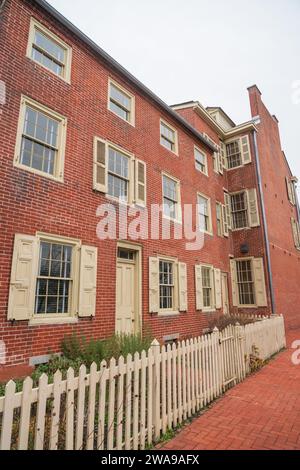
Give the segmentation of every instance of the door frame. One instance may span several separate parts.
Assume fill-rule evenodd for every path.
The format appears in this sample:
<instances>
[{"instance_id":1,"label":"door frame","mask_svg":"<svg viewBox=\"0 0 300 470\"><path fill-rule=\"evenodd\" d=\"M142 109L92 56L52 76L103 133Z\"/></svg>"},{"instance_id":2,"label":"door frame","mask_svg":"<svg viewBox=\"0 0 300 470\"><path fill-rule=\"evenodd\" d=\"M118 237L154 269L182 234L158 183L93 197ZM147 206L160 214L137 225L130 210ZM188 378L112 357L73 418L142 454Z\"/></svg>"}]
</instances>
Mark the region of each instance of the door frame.
<instances>
[{"instance_id":1,"label":"door frame","mask_svg":"<svg viewBox=\"0 0 300 470\"><path fill-rule=\"evenodd\" d=\"M118 249L123 248L135 252L135 283L134 287L135 291L135 315L134 330L135 334L142 333L142 246L138 244L128 241L118 241L116 248L116 268L118 262L123 262L118 257ZM116 302L115 304L115 332L116 330ZM116 276L115 287L117 289L117 278ZM126 260L123 261L126 263ZM116 294L117 297L117 290Z\"/></svg>"}]
</instances>

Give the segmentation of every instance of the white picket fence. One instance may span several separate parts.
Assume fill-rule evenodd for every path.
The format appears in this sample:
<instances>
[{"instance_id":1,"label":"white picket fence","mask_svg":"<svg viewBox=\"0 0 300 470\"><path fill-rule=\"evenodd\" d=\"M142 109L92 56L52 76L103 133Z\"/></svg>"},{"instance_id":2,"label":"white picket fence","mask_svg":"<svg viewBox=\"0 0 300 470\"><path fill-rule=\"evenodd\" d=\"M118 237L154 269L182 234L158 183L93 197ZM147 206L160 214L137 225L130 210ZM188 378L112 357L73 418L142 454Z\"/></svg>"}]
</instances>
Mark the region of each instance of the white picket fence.
<instances>
[{"instance_id":1,"label":"white picket fence","mask_svg":"<svg viewBox=\"0 0 300 470\"><path fill-rule=\"evenodd\" d=\"M255 344L258 349L260 357L265 360L286 346L283 316L266 319L244 326L229 326L220 333L217 328L210 334L167 347L162 346L155 340L148 352L137 353L126 358L120 357L118 361L111 359L109 366L103 361L98 371L96 363L92 365L88 374L85 365L81 366L78 377L74 377L73 369L68 370L66 380L62 380L61 371L56 371L53 383L49 384L47 375L41 375L38 388L33 388L32 379L28 377L24 383L22 392L15 393L15 383L11 380L6 386L5 396L0 398L0 449L48 449L52 450L61 449L101 449L143 449L159 439L168 429L172 429L222 395L227 388L243 380L249 371L249 357Z\"/></svg>"}]
</instances>

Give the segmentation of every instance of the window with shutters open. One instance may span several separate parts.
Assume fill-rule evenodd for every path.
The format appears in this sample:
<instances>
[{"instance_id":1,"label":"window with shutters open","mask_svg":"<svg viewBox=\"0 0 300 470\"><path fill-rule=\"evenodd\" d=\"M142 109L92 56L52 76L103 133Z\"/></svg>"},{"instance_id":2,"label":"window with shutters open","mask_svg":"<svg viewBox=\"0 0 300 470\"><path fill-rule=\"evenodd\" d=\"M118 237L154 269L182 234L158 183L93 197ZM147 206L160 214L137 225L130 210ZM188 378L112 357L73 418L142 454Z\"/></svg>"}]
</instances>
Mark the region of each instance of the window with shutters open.
<instances>
[{"instance_id":1,"label":"window with shutters open","mask_svg":"<svg viewBox=\"0 0 300 470\"><path fill-rule=\"evenodd\" d=\"M231 260L231 273L233 305L243 308L264 307L268 306L265 280L264 265L263 258L242 258L240 259Z\"/></svg>"},{"instance_id":2,"label":"window with shutters open","mask_svg":"<svg viewBox=\"0 0 300 470\"><path fill-rule=\"evenodd\" d=\"M288 198L291 203L291 204L296 205L296 196L295 187L293 181L291 181L289 177L286 177L286 185Z\"/></svg>"},{"instance_id":3,"label":"window with shutters open","mask_svg":"<svg viewBox=\"0 0 300 470\"><path fill-rule=\"evenodd\" d=\"M246 228L252 228L256 227L260 225L259 209L258 208L257 192L255 188L250 189L236 193L230 195L230 206L232 226L232 230L238 230Z\"/></svg>"},{"instance_id":4,"label":"window with shutters open","mask_svg":"<svg viewBox=\"0 0 300 470\"><path fill-rule=\"evenodd\" d=\"M77 316L82 317L95 315L97 264L97 248L93 247L82 246L79 240L38 233L35 237L16 234L15 239L11 276L8 316L9 320L29 320L34 324L43 324L76 321Z\"/></svg>"},{"instance_id":5,"label":"window with shutters open","mask_svg":"<svg viewBox=\"0 0 300 470\"><path fill-rule=\"evenodd\" d=\"M146 192L147 188L146 177L146 163L136 158L132 154L100 138L95 137L94 142L94 159L93 182L93 188L98 191L102 192L114 199L130 204L135 203L144 206L146 205Z\"/></svg>"},{"instance_id":6,"label":"window with shutters open","mask_svg":"<svg viewBox=\"0 0 300 470\"><path fill-rule=\"evenodd\" d=\"M66 129L67 119L57 113L29 98L22 96L21 103L16 145L15 151L14 166L18 167L36 174L61 182L63 181Z\"/></svg>"},{"instance_id":7,"label":"window with shutters open","mask_svg":"<svg viewBox=\"0 0 300 470\"><path fill-rule=\"evenodd\" d=\"M180 312L186 312L188 307L187 304L187 268L186 264L170 258L165 257L153 258L149 257L149 309L150 313L157 313L160 315L173 315Z\"/></svg>"},{"instance_id":8,"label":"window with shutters open","mask_svg":"<svg viewBox=\"0 0 300 470\"><path fill-rule=\"evenodd\" d=\"M293 218L291 218L292 230L294 241L295 246L299 251L300 249L300 225L298 221Z\"/></svg>"},{"instance_id":9,"label":"window with shutters open","mask_svg":"<svg viewBox=\"0 0 300 470\"><path fill-rule=\"evenodd\" d=\"M248 135L244 135L246 136L239 137L226 142L226 147L227 169L229 170L251 163L251 153L249 137Z\"/></svg>"},{"instance_id":10,"label":"window with shutters open","mask_svg":"<svg viewBox=\"0 0 300 470\"><path fill-rule=\"evenodd\" d=\"M220 289L221 289L220 277L221 271L217 269L210 265L202 264L195 266L195 276L196 298L196 309L201 311L208 312L215 311L216 308L221 308L221 298L220 300L221 293Z\"/></svg>"}]
</instances>

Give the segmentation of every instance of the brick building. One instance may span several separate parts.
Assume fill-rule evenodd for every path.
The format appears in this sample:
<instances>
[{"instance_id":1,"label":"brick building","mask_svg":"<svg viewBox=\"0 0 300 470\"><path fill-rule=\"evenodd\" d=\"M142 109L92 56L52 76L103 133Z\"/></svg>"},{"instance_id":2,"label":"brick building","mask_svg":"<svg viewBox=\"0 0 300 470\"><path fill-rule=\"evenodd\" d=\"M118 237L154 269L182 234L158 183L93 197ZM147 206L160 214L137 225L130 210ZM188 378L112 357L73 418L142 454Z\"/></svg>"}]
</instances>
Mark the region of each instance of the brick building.
<instances>
[{"instance_id":1,"label":"brick building","mask_svg":"<svg viewBox=\"0 0 300 470\"><path fill-rule=\"evenodd\" d=\"M297 307L299 303L300 245L299 215L295 187L296 183L281 148L277 120L263 105L257 86L249 88L252 119L248 122L237 125L218 107L205 108L197 101L168 106L43 0L8 0L0 3L0 78L4 92L0 106L1 205L0 332L5 366L36 364L45 361L49 352L59 352L62 337L73 332L102 339L117 332L140 332L148 329L163 342L198 335L213 316L231 312L264 314L283 313L288 327L300 325ZM109 204L118 216L123 210L130 210L129 222L135 220L134 210L138 210L145 226L154 222L150 209L155 203L163 206L158 218L159 237L126 238L118 226L116 236L101 240L100 234L104 204ZM185 227L187 216L183 209L187 204L193 208L191 227L204 235L204 246L200 249L187 249L188 237L176 237L176 233ZM164 239L162 232L165 223L171 226L171 237Z\"/></svg>"}]
</instances>

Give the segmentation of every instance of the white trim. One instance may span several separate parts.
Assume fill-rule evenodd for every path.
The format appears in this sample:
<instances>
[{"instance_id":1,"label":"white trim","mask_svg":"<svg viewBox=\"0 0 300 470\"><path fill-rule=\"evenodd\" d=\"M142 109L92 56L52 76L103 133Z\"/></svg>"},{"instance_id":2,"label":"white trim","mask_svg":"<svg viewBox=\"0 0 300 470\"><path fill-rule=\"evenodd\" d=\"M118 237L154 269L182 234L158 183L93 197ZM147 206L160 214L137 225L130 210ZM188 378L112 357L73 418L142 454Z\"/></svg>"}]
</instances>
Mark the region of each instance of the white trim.
<instances>
[{"instance_id":1,"label":"white trim","mask_svg":"<svg viewBox=\"0 0 300 470\"><path fill-rule=\"evenodd\" d=\"M15 149L13 165L18 168L58 182L64 182L64 167L66 140L67 118L63 116L43 105L21 94L21 100L19 117ZM30 107L45 114L59 122L59 133L58 137L56 161L53 175L41 171L20 163L22 138L24 129L26 106Z\"/></svg>"},{"instance_id":2,"label":"white trim","mask_svg":"<svg viewBox=\"0 0 300 470\"><path fill-rule=\"evenodd\" d=\"M207 200L208 204L209 218L209 226L210 230L202 230L200 229L199 218L199 212L197 209L197 221L198 229L202 232L208 235L213 235L212 213L211 206L211 198L204 194L199 192L197 192L197 208L199 204L198 199L199 196Z\"/></svg>"},{"instance_id":3,"label":"white trim","mask_svg":"<svg viewBox=\"0 0 300 470\"><path fill-rule=\"evenodd\" d=\"M196 171L198 171L202 174L208 177L209 176L208 171L208 164L207 153L202 150L198 147L194 145L194 155L195 167ZM203 172L202 170L197 168L196 152L199 152L204 158L205 162L204 165L205 169Z\"/></svg>"},{"instance_id":4,"label":"white trim","mask_svg":"<svg viewBox=\"0 0 300 470\"><path fill-rule=\"evenodd\" d=\"M71 82L71 75L72 53L72 48L67 44L60 38L36 20L35 18L31 17L28 42L26 54L27 58L28 58L55 76L63 80L70 85ZM60 75L55 73L49 68L32 58L32 51L33 47L35 30L39 30L41 32L51 40L56 43L66 51L65 56L64 71L64 75Z\"/></svg>"},{"instance_id":5,"label":"white trim","mask_svg":"<svg viewBox=\"0 0 300 470\"><path fill-rule=\"evenodd\" d=\"M163 209L162 213L164 218L173 222L177 223L182 224L182 217L181 196L181 185L180 180L179 180L168 173L164 171L161 172L162 178L162 201ZM168 216L164 214L164 195L163 182L163 178L164 176L172 180L176 183L177 198L176 213L176 218L173 218Z\"/></svg>"},{"instance_id":6,"label":"white trim","mask_svg":"<svg viewBox=\"0 0 300 470\"><path fill-rule=\"evenodd\" d=\"M112 113L125 122L129 124L134 127L135 127L135 96L126 89L121 85L111 78L109 78L108 81L108 96L107 107L108 111ZM120 92L124 94L131 100L130 119L131 120L128 120L124 118L115 112L111 109L110 108L110 89L111 85L115 86L115 88L119 89Z\"/></svg>"},{"instance_id":7,"label":"white trim","mask_svg":"<svg viewBox=\"0 0 300 470\"><path fill-rule=\"evenodd\" d=\"M178 131L171 125L166 121L164 119L160 118L159 126L160 144L163 147L170 152L178 156ZM161 124L165 125L168 128L172 131L174 132L175 141L174 142L175 149L173 150L172 150L167 147L162 143Z\"/></svg>"}]
</instances>

